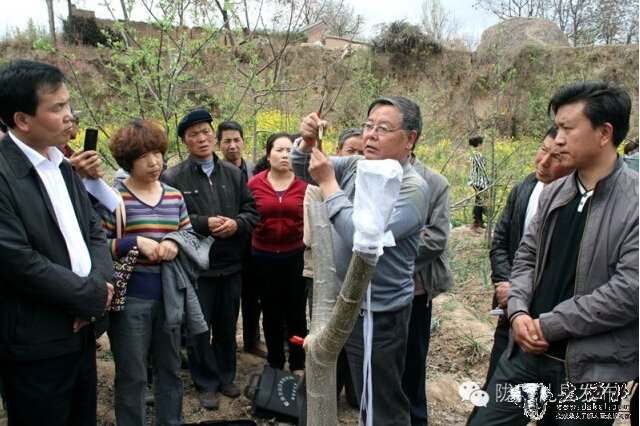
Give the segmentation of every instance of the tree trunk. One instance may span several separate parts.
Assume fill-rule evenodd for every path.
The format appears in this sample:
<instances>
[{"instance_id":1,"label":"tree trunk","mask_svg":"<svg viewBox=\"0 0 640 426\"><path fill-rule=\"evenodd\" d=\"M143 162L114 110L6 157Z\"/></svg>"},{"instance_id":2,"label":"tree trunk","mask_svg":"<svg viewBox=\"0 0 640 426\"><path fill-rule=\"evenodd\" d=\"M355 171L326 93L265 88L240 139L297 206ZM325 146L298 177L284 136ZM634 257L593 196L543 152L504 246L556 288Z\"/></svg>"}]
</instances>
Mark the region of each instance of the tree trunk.
<instances>
[{"instance_id":1,"label":"tree trunk","mask_svg":"<svg viewBox=\"0 0 640 426\"><path fill-rule=\"evenodd\" d=\"M308 426L333 426L337 425L336 366L337 358L356 321L377 261L377 256L354 253L341 290L337 297L335 270L331 237L331 225L325 205L320 202L315 202L310 205L309 217L312 234L312 252L314 268L314 283L313 316L310 333L305 339L306 364L307 422Z\"/></svg>"},{"instance_id":2,"label":"tree trunk","mask_svg":"<svg viewBox=\"0 0 640 426\"><path fill-rule=\"evenodd\" d=\"M126 0L120 0L121 10L122 8L123 17L125 22L128 22L129 19L127 7L125 1Z\"/></svg>"},{"instance_id":3,"label":"tree trunk","mask_svg":"<svg viewBox=\"0 0 640 426\"><path fill-rule=\"evenodd\" d=\"M55 48L57 46L57 42L55 28L55 18L53 4L53 0L46 0L47 7L48 13L49 24L49 28L52 44Z\"/></svg>"},{"instance_id":4,"label":"tree trunk","mask_svg":"<svg viewBox=\"0 0 640 426\"><path fill-rule=\"evenodd\" d=\"M233 34L230 27L230 18L227 10L222 6L218 0L214 0L221 14L223 19L223 25L225 29L225 41L228 40L231 47L235 46L235 42L234 39Z\"/></svg>"}]
</instances>

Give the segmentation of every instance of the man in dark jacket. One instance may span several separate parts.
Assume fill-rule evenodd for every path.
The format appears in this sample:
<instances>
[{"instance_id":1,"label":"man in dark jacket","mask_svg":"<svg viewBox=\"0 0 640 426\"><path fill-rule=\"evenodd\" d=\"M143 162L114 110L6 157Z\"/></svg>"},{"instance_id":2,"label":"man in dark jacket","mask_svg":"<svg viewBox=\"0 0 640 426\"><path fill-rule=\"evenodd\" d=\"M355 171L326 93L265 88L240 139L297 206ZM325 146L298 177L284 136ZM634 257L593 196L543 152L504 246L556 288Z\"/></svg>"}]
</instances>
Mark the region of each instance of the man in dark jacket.
<instances>
[{"instance_id":1,"label":"man in dark jacket","mask_svg":"<svg viewBox=\"0 0 640 426\"><path fill-rule=\"evenodd\" d=\"M266 358L267 354L265 344L260 342L260 333L259 320L261 311L258 293L258 282L249 263L250 255L250 241L248 238L246 252L243 260L242 271L242 283L241 304L243 328L243 351ZM224 161L237 166L240 170L245 183L253 176L254 164L243 158L244 144L243 127L235 121L223 121L217 127L216 136L217 142L223 157Z\"/></svg>"},{"instance_id":2,"label":"man in dark jacket","mask_svg":"<svg viewBox=\"0 0 640 426\"><path fill-rule=\"evenodd\" d=\"M240 170L236 166L219 160L213 152L215 142L211 123L213 118L206 110L198 109L187 114L179 123L178 133L191 154L187 160L167 170L161 180L183 192L193 229L201 235L213 235L215 241L209 254L210 262L209 270L199 276L197 293L205 319L212 332L189 337L187 345L191 375L199 395L202 406L208 409L217 409L219 405L218 390L225 396L234 398L240 395L239 387L234 383L236 372L236 324L239 312L241 288L241 266L248 239L258 220L258 215L253 197L248 188Z\"/></svg>"},{"instance_id":3,"label":"man in dark jacket","mask_svg":"<svg viewBox=\"0 0 640 426\"><path fill-rule=\"evenodd\" d=\"M489 402L486 408L480 407L471 425L525 425L533 418L551 422L565 418L590 418L589 424L608 425L613 423L627 382L638 375L638 174L630 170L618 156L617 148L628 132L632 99L624 89L607 83L585 82L565 87L555 94L549 103L549 110L553 111L558 132L555 141L561 164L576 171L547 186L540 196L537 213L525 231L516 254L510 277L508 312L513 333L507 349L500 358L487 387Z\"/></svg>"},{"instance_id":4,"label":"man in dark jacket","mask_svg":"<svg viewBox=\"0 0 640 426\"><path fill-rule=\"evenodd\" d=\"M5 65L0 71L0 119L8 126L8 132L0 142L0 239L0 370L8 407L9 424L69 424L96 425L96 385L95 340L92 323L103 315L113 293L113 287L109 282L113 273L112 262L98 216L94 212L82 182L56 147L67 143L72 127L72 115L64 76L59 69L51 65L25 60L19 60Z\"/></svg>"},{"instance_id":5,"label":"man in dark jacket","mask_svg":"<svg viewBox=\"0 0 640 426\"><path fill-rule=\"evenodd\" d=\"M429 347L432 312L432 300L441 293L450 290L453 285L453 276L445 252L451 226L449 209L450 203L449 183L447 179L418 160L412 152L410 159L414 168L428 185L431 195L426 209L428 213L424 228L421 233L413 276L414 290L405 358L405 367L402 378L402 386L410 404L411 425L428 425L428 414L426 396L426 360Z\"/></svg>"},{"instance_id":6,"label":"man in dark jacket","mask_svg":"<svg viewBox=\"0 0 640 426\"><path fill-rule=\"evenodd\" d=\"M510 277L513 261L521 238L536 210L539 196L545 186L553 181L570 173L572 169L563 166L554 150L554 140L557 133L554 125L547 130L535 158L535 172L529 175L519 182L515 184L511 191L503 212L495 228L490 253L492 273L491 278L495 288L493 308L506 309ZM507 347L509 335L509 321L505 315L500 315L494 336L494 342L490 359L486 382L490 379L499 358Z\"/></svg>"}]
</instances>

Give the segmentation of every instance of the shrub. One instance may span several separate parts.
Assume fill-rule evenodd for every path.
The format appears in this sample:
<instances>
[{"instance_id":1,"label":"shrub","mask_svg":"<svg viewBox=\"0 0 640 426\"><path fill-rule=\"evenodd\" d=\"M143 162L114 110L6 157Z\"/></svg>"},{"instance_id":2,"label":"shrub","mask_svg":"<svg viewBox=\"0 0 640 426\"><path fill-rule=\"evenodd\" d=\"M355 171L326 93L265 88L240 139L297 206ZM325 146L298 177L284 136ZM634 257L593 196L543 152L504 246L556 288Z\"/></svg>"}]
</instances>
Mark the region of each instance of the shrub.
<instances>
[{"instance_id":1,"label":"shrub","mask_svg":"<svg viewBox=\"0 0 640 426\"><path fill-rule=\"evenodd\" d=\"M68 19L63 21L63 32L64 40L70 44L79 44L95 46L102 45L106 45L108 40L119 39L119 35L115 34L111 29L106 29L107 35L98 25L96 19L92 17L74 16L70 16Z\"/></svg>"},{"instance_id":2,"label":"shrub","mask_svg":"<svg viewBox=\"0 0 640 426\"><path fill-rule=\"evenodd\" d=\"M390 55L394 65L405 67L409 64L418 62L425 57L434 54L438 54L442 52L442 46L434 39L421 31L419 26L402 21L395 21L388 25L383 25L380 30L379 34L372 40L372 49L374 53L386 53Z\"/></svg>"}]
</instances>

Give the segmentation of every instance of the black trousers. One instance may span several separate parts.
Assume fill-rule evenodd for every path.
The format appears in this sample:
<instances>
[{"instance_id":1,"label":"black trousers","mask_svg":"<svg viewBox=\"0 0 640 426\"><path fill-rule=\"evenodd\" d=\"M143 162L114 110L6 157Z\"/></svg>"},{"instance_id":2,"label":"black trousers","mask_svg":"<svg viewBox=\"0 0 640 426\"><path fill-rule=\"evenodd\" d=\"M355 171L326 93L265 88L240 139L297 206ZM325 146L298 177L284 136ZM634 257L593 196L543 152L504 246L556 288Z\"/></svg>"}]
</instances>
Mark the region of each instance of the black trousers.
<instances>
[{"instance_id":1,"label":"black trousers","mask_svg":"<svg viewBox=\"0 0 640 426\"><path fill-rule=\"evenodd\" d=\"M432 314L432 305L426 293L413 297L405 359L405 367L402 379L403 390L409 400L410 408L411 424L415 426L419 425L423 426L428 424L428 411L426 397L426 361L430 338L430 326Z\"/></svg>"},{"instance_id":2,"label":"black trousers","mask_svg":"<svg viewBox=\"0 0 640 426\"><path fill-rule=\"evenodd\" d=\"M500 358L493 375L487 384L488 404L484 407L480 407L468 424L475 426L525 426L531 421L531 417L524 414L524 407L508 400L512 388L520 384L543 384L548 386L554 397L547 400L543 418L537 421L537 425L552 426L569 426L586 424L596 426L607 426L613 424L614 419L608 415L618 411L620 400L612 390L625 384L606 383L607 390L601 394L592 393L593 400L587 403L585 389L592 384L574 384L575 391L570 393L576 398L563 401L563 395L570 394L566 382L565 367L564 363L542 355L535 355L524 353L516 346L510 358L505 350ZM597 413L586 413L597 417L578 417L585 413L585 404L603 407L604 415ZM531 406L545 406L529 395L522 398Z\"/></svg>"},{"instance_id":3,"label":"black trousers","mask_svg":"<svg viewBox=\"0 0 640 426\"><path fill-rule=\"evenodd\" d=\"M410 412L409 401L402 388L402 379L408 334L408 329L411 310L411 304L392 312L379 312L373 313L373 335L371 352L373 420L373 425L408 425L410 421ZM363 316L360 314L345 346L356 393L360 403L363 387L363 369L364 349Z\"/></svg>"},{"instance_id":4,"label":"black trousers","mask_svg":"<svg viewBox=\"0 0 640 426\"><path fill-rule=\"evenodd\" d=\"M241 282L240 272L221 277L199 277L197 293L205 321L209 325L211 333L204 333L194 336L189 336L187 340L187 351L191 376L196 388L200 392L211 390L216 391L221 390L221 386L235 382L236 372L236 327L240 306Z\"/></svg>"},{"instance_id":5,"label":"black trousers","mask_svg":"<svg viewBox=\"0 0 640 426\"><path fill-rule=\"evenodd\" d=\"M8 416L8 425L56 425L96 425L97 421L96 409L97 401L96 387L97 383L95 341L92 327L85 327L79 331L83 334L83 344L80 351L51 358L32 361L0 361L0 372L5 390Z\"/></svg>"},{"instance_id":6,"label":"black trousers","mask_svg":"<svg viewBox=\"0 0 640 426\"><path fill-rule=\"evenodd\" d=\"M259 320L261 312L259 297L259 284L251 264L250 257L250 253L247 253L243 262L241 275L242 283L241 303L243 332L243 346L245 351L257 346L260 340L260 335Z\"/></svg>"},{"instance_id":7,"label":"black trousers","mask_svg":"<svg viewBox=\"0 0 640 426\"><path fill-rule=\"evenodd\" d=\"M306 312L306 283L302 276L303 262L303 254L302 251L284 259L275 260L253 257L254 268L260 280L260 299L263 317L263 329L268 352L267 359L269 365L275 368L283 369L286 360L284 350L285 323L287 340L293 336L305 337L307 333ZM290 371L305 369L305 354L301 346L288 343L289 351L288 365Z\"/></svg>"},{"instance_id":8,"label":"black trousers","mask_svg":"<svg viewBox=\"0 0 640 426\"><path fill-rule=\"evenodd\" d=\"M485 388L494 372L502 353L507 349L509 341L509 336L510 324L508 319L503 316L501 316L498 321L494 335L494 341L490 356L489 364L484 388Z\"/></svg>"}]
</instances>

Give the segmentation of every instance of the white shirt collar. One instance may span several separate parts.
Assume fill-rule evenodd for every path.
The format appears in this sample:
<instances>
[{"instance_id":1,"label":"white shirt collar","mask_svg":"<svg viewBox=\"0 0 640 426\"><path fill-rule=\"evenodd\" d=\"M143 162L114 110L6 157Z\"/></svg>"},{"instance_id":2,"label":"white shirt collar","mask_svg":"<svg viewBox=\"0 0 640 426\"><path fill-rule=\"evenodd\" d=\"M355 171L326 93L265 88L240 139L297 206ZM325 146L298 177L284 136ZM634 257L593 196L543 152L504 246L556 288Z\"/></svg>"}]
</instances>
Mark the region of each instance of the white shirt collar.
<instances>
[{"instance_id":1,"label":"white shirt collar","mask_svg":"<svg viewBox=\"0 0 640 426\"><path fill-rule=\"evenodd\" d=\"M581 197L577 210L578 212L582 212L586 203L592 195L593 195L594 191L593 189L589 190L586 189L583 185L576 173L576 178L577 186L581 195Z\"/></svg>"},{"instance_id":2,"label":"white shirt collar","mask_svg":"<svg viewBox=\"0 0 640 426\"><path fill-rule=\"evenodd\" d=\"M59 150L54 147L49 147L49 159L45 157L41 154L26 144L22 141L15 135L9 129L8 134L16 144L27 157L34 167L38 167L42 162L46 161L57 167L58 167L63 160L64 156Z\"/></svg>"}]
</instances>

